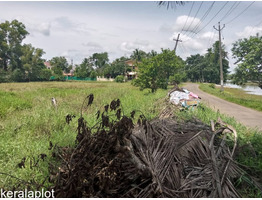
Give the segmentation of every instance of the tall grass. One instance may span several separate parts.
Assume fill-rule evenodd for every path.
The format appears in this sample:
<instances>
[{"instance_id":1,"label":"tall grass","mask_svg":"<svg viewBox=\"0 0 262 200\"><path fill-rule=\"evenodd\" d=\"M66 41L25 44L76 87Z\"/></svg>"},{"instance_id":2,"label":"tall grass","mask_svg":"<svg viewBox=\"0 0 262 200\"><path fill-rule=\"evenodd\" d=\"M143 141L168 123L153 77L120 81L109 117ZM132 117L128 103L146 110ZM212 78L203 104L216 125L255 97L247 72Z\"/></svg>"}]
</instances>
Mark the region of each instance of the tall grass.
<instances>
[{"instance_id":1,"label":"tall grass","mask_svg":"<svg viewBox=\"0 0 262 200\"><path fill-rule=\"evenodd\" d=\"M128 114L133 110L140 110L149 119L155 118L159 111L159 106L157 102L166 95L167 90L159 90L154 94L147 91L142 91L128 83L110 83L88 82L45 82L43 83L14 83L0 84L0 100L1 104L0 111L0 173L0 188L10 189L20 181L19 179L26 181L34 181L38 184L42 184L49 174L47 162L52 161L51 151L48 150L50 141L55 145L63 146L65 147L74 145L76 134L77 120L80 115L80 111L82 103L86 96L93 92L95 98L92 106L87 109L84 106L83 115L89 125L95 124L95 114L98 109L109 103L114 99L120 98L124 112ZM77 115L70 124L66 123L65 116L68 114ZM51 97L56 97L58 104L57 110L51 105ZM18 165L24 158L25 158L24 167L20 168ZM42 160L40 154L45 154L48 156ZM20 187L25 187L23 182ZM32 187L36 187L33 183ZM45 182L46 187L48 182Z\"/></svg>"}]
</instances>

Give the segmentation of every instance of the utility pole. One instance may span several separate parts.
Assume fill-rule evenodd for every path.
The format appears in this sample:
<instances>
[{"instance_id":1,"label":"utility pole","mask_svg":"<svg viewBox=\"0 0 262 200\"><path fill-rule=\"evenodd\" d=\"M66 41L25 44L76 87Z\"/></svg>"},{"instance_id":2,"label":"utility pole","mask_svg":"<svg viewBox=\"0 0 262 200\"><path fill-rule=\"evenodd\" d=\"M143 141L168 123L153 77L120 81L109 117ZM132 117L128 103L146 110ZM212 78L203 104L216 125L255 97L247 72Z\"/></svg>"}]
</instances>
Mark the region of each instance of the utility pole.
<instances>
[{"instance_id":1,"label":"utility pole","mask_svg":"<svg viewBox=\"0 0 262 200\"><path fill-rule=\"evenodd\" d=\"M219 52L220 56L220 79L221 89L219 90L224 91L223 84L223 73L222 58L222 54L221 39L221 31L224 29L225 25L225 23L222 28L221 30L220 23L219 21L218 24L218 30L214 25L213 28L218 31L219 31L219 50L220 54Z\"/></svg>"},{"instance_id":2,"label":"utility pole","mask_svg":"<svg viewBox=\"0 0 262 200\"><path fill-rule=\"evenodd\" d=\"M174 39L172 40L176 41L175 47L174 48L174 52L176 52L176 47L177 49L178 42L182 42L182 40L179 40L180 33L179 32L177 39Z\"/></svg>"}]
</instances>

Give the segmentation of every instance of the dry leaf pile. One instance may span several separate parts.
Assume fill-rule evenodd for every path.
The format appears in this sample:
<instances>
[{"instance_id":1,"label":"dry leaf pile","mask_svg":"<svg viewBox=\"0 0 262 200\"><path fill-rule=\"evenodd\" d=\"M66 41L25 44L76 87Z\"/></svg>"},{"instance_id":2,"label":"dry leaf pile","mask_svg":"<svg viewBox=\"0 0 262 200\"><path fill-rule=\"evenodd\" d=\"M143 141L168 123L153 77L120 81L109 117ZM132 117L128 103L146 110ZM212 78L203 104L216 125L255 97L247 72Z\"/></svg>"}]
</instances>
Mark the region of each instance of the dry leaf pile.
<instances>
[{"instance_id":1,"label":"dry leaf pile","mask_svg":"<svg viewBox=\"0 0 262 200\"><path fill-rule=\"evenodd\" d=\"M157 119L148 122L143 115L140 115L137 124L134 124L134 116L139 114L134 111L128 116L124 115L121 109L121 103L118 98L117 100L112 101L110 105L106 105L103 112L97 111L97 124L93 127L89 127L82 116L78 120L78 132L75 148L60 148L58 153L61 157L62 164L57 172L52 172L52 178L55 182L54 188L56 197L170 197L240 197L233 184L233 180L245 173L235 162L233 158L236 147L237 135L235 131L232 127L227 126L222 122L218 122L210 127L198 121L183 123L178 123L171 118ZM93 95L88 95L88 106L91 106L94 98Z\"/></svg>"}]
</instances>

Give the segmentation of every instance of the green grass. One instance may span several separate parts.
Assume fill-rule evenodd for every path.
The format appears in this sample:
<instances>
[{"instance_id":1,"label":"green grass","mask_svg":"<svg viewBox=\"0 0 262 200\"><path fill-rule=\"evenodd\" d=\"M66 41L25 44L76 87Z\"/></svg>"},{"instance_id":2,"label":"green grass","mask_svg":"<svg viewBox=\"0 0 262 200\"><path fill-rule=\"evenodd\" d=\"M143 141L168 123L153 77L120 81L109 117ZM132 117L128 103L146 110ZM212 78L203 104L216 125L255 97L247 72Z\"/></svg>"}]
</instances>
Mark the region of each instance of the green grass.
<instances>
[{"instance_id":1,"label":"green grass","mask_svg":"<svg viewBox=\"0 0 262 200\"><path fill-rule=\"evenodd\" d=\"M235 160L241 164L247 166L245 169L250 174L258 179L261 184L262 182L262 132L256 129L248 128L243 125L239 123L232 117L228 117L228 116L215 111L201 103L197 109L180 112L176 113L178 120L183 120L188 121L186 120L196 119L200 120L206 124L211 125L211 120L216 121L219 117L224 122L232 126L236 129L238 137L238 147L240 147L236 154ZM246 183L243 178L236 181L240 186L238 186L239 192L245 197L262 197L262 194L258 190L253 187L245 187Z\"/></svg>"},{"instance_id":2,"label":"green grass","mask_svg":"<svg viewBox=\"0 0 262 200\"><path fill-rule=\"evenodd\" d=\"M159 111L159 103L163 97L167 95L167 90L159 90L154 94L147 91L142 91L128 83L78 82L34 82L32 83L8 83L0 84L0 181L0 188L10 189L19 182L16 178L10 177L13 176L26 181L33 180L38 183L42 183L48 175L48 162L52 160L51 153L48 149L49 145L49 141L60 146L71 146L75 144L77 120L80 116L80 111L82 103L86 96L93 92L94 95L94 102L91 107L83 109L83 117L87 120L89 125L95 124L95 113L105 105L109 103L114 99L120 98L124 112L127 114L134 110L140 110L149 119L156 117ZM68 114L77 115L70 124L66 124L65 117ZM47 154L45 161L40 160L36 167L29 168L36 163L40 154ZM52 96L56 98L58 103L58 107L57 111L52 107L51 100ZM19 168L18 165L25 156L25 168ZM24 183L19 187L24 188Z\"/></svg>"},{"instance_id":3,"label":"green grass","mask_svg":"<svg viewBox=\"0 0 262 200\"><path fill-rule=\"evenodd\" d=\"M244 91L240 89L230 88L228 88L224 87L224 92L221 92L219 88L214 87L216 88L209 87L212 85L210 84L200 84L199 88L204 91L208 93L226 100L240 105L254 109L258 111L262 111L262 96L256 95L248 94Z\"/></svg>"}]
</instances>

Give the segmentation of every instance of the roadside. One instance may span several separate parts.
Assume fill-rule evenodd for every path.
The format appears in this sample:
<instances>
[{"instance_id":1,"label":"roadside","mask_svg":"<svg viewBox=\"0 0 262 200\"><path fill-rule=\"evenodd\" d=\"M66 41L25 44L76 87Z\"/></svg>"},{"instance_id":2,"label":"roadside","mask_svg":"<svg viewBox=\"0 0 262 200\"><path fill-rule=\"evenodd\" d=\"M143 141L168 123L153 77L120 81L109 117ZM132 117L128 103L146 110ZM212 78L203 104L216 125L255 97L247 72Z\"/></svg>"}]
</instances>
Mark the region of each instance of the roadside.
<instances>
[{"instance_id":1,"label":"roadside","mask_svg":"<svg viewBox=\"0 0 262 200\"><path fill-rule=\"evenodd\" d=\"M202 99L201 100L209 106L209 107L222 113L230 116L235 118L238 121L248 127L255 128L259 128L257 129L262 130L262 120L261 122L262 116L262 112L257 111L229 102L214 96L206 93L199 89L199 85L194 83L187 83L186 82L185 87L186 88L194 93L198 94Z\"/></svg>"}]
</instances>

